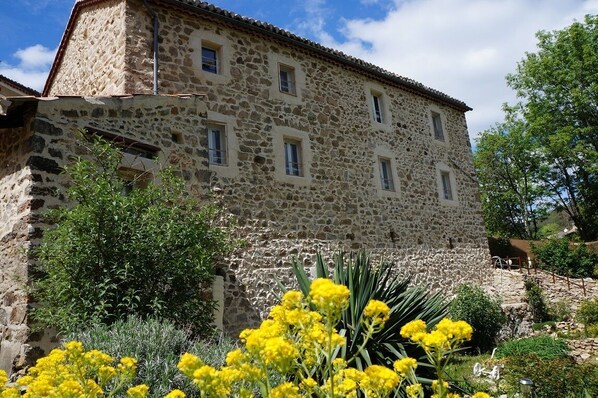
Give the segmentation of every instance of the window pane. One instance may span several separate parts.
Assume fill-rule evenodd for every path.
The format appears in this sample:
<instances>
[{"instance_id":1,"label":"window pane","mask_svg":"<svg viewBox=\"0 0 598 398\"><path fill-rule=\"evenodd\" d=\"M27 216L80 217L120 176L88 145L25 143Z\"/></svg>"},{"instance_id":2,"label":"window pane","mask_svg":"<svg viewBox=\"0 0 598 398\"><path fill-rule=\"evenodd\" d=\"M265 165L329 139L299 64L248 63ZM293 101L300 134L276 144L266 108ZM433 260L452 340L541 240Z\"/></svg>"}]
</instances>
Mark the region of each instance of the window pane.
<instances>
[{"instance_id":1,"label":"window pane","mask_svg":"<svg viewBox=\"0 0 598 398\"><path fill-rule=\"evenodd\" d=\"M442 172L441 175L442 182L443 186L443 191L444 199L449 200L453 200L452 190L450 178L450 174L446 172Z\"/></svg>"},{"instance_id":2,"label":"window pane","mask_svg":"<svg viewBox=\"0 0 598 398\"><path fill-rule=\"evenodd\" d=\"M301 176L301 167L299 155L299 146L297 143L285 142L285 170L287 175Z\"/></svg>"},{"instance_id":3,"label":"window pane","mask_svg":"<svg viewBox=\"0 0 598 398\"><path fill-rule=\"evenodd\" d=\"M433 112L432 115L433 124L435 139L444 141L444 135L443 131L441 118L440 114Z\"/></svg>"},{"instance_id":4,"label":"window pane","mask_svg":"<svg viewBox=\"0 0 598 398\"><path fill-rule=\"evenodd\" d=\"M223 129L216 127L208 127L208 151L209 163L216 164L226 164L226 150Z\"/></svg>"},{"instance_id":5,"label":"window pane","mask_svg":"<svg viewBox=\"0 0 598 398\"><path fill-rule=\"evenodd\" d=\"M380 159L379 163L380 167L380 171L381 185L382 189L385 190L394 191L394 187L390 162L388 159Z\"/></svg>"},{"instance_id":6,"label":"window pane","mask_svg":"<svg viewBox=\"0 0 598 398\"><path fill-rule=\"evenodd\" d=\"M373 116L375 121L381 123L383 122L381 107L381 102L379 96L373 95L372 94L373 110Z\"/></svg>"},{"instance_id":7,"label":"window pane","mask_svg":"<svg viewBox=\"0 0 598 398\"><path fill-rule=\"evenodd\" d=\"M218 68L217 51L213 49L202 47L202 69L208 72L218 74Z\"/></svg>"},{"instance_id":8,"label":"window pane","mask_svg":"<svg viewBox=\"0 0 598 398\"><path fill-rule=\"evenodd\" d=\"M295 92L294 69L290 67L281 66L279 70L279 75L280 91L282 92L294 94Z\"/></svg>"}]
</instances>

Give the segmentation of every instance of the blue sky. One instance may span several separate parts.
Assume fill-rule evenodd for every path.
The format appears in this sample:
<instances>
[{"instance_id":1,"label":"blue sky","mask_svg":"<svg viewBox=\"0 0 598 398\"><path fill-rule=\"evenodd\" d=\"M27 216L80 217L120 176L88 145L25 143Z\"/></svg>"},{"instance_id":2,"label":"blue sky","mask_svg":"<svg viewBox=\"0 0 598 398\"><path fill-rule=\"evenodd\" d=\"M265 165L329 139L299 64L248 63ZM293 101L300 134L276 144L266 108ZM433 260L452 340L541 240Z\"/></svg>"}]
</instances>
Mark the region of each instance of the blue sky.
<instances>
[{"instance_id":1,"label":"blue sky","mask_svg":"<svg viewBox=\"0 0 598 398\"><path fill-rule=\"evenodd\" d=\"M521 60L526 51L534 51L536 41L534 35L536 31L561 29L588 14L598 14L598 0L318 0L288 0L284 2L269 0L213 0L214 5L267 22L373 63L393 72L413 79L464 101L475 110L467 114L470 137L475 138L478 133L502 119L501 104L517 100L505 83L504 75L515 71L517 61ZM0 73L33 88L41 90L75 0L0 0Z\"/></svg>"}]
</instances>

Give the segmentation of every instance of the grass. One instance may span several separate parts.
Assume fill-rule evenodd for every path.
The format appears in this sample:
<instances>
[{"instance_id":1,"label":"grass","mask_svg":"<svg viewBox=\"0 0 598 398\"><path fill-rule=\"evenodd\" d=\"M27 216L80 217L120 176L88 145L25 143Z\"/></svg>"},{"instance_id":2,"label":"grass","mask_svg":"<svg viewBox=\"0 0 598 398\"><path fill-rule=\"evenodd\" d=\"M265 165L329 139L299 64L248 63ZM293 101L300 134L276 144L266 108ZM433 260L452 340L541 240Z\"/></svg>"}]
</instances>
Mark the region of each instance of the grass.
<instances>
[{"instance_id":1,"label":"grass","mask_svg":"<svg viewBox=\"0 0 598 398\"><path fill-rule=\"evenodd\" d=\"M502 358L534 354L539 358L543 360L549 360L566 357L568 355L569 349L565 340L560 339L545 335L541 335L509 341L500 344L496 352L496 358Z\"/></svg>"}]
</instances>

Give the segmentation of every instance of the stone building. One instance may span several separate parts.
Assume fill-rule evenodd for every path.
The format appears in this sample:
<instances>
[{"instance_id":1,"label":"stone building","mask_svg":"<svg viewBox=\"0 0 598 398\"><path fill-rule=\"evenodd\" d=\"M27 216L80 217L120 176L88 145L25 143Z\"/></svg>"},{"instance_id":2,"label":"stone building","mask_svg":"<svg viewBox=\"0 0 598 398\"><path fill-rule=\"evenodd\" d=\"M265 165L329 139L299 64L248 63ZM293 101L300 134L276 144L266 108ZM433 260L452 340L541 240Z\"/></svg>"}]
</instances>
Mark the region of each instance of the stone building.
<instances>
[{"instance_id":1,"label":"stone building","mask_svg":"<svg viewBox=\"0 0 598 398\"><path fill-rule=\"evenodd\" d=\"M445 287L447 291L463 281L486 283L490 262L465 117L469 107L462 102L413 81L266 24L193 0L79 0L75 5L41 98L2 99L4 117L0 116L0 250L1 293L0 324L2 331L0 366L8 367L36 343L21 345L27 338L27 296L23 289L31 262L27 251L44 230L40 216L46 209L63 204L64 179L59 170L77 150L73 132L84 127L142 149L150 156L125 157L126 172L149 171L163 163L179 169L191 192L201 198L217 191L224 205L238 220L238 233L247 243L225 261L224 326L229 332L257 321L275 299L275 278L292 284L289 262L293 255L310 265L317 250L329 256L336 250L367 250L394 263L398 274L412 275L414 283L428 283L434 289Z\"/></svg>"},{"instance_id":2,"label":"stone building","mask_svg":"<svg viewBox=\"0 0 598 398\"><path fill-rule=\"evenodd\" d=\"M0 96L8 97L9 96L39 96L40 93L11 79L5 76L0 74Z\"/></svg>"}]
</instances>

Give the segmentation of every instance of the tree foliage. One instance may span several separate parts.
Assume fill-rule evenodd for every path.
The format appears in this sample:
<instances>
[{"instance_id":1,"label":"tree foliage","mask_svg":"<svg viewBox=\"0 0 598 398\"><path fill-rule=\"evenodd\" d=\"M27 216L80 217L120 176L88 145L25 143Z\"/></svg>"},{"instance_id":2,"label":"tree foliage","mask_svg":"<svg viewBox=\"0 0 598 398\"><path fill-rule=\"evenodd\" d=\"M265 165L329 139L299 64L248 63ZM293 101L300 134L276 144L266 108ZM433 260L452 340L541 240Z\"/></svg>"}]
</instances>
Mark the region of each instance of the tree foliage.
<instances>
[{"instance_id":1,"label":"tree foliage","mask_svg":"<svg viewBox=\"0 0 598 398\"><path fill-rule=\"evenodd\" d=\"M186 195L183 181L167 169L159 172L159 183L150 182L146 189L134 189L125 195L127 183L118 174L121 158L121 152L98 138L91 144L92 160L78 159L65 169L71 182L66 195L75 204L69 208L61 208L48 213L48 221L55 223L55 227L46 231L38 253L40 277L34 282L34 297L38 304L34 314L36 320L47 326L55 326L66 332L95 323L110 324L134 314L142 318L159 317L199 330L208 330L211 322L213 302L206 298L206 290L212 278L212 263L216 257L230 249L231 242L226 228L217 225L221 214L214 205L200 206Z\"/></svg>"},{"instance_id":2,"label":"tree foliage","mask_svg":"<svg viewBox=\"0 0 598 398\"><path fill-rule=\"evenodd\" d=\"M507 107L507 131L523 129L530 140L530 148L526 153L538 163L530 188L542 187L543 200L555 209L565 211L577 227L581 238L586 241L598 238L598 218L595 211L598 205L598 16L587 15L583 22L577 22L560 31L538 33L538 52L528 53L518 65L516 73L507 76L507 84L515 90L520 101L515 106ZM485 163L483 167L497 167L497 163ZM510 204L514 207L522 207L511 199ZM485 135L494 136L497 132L491 130ZM520 214L518 220L527 218L524 214ZM487 138L483 134L480 144Z\"/></svg>"}]
</instances>

